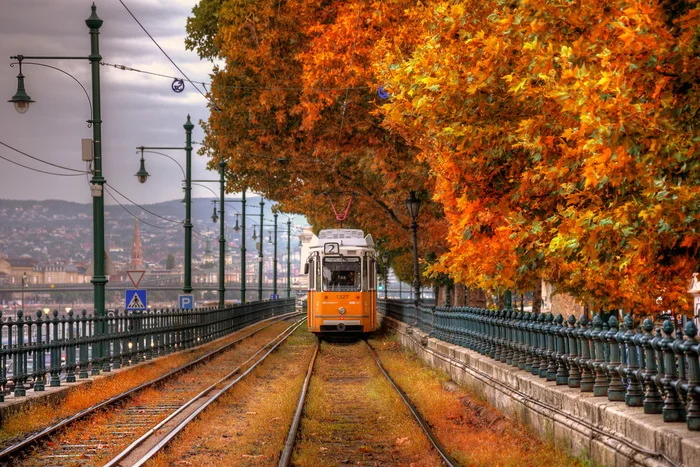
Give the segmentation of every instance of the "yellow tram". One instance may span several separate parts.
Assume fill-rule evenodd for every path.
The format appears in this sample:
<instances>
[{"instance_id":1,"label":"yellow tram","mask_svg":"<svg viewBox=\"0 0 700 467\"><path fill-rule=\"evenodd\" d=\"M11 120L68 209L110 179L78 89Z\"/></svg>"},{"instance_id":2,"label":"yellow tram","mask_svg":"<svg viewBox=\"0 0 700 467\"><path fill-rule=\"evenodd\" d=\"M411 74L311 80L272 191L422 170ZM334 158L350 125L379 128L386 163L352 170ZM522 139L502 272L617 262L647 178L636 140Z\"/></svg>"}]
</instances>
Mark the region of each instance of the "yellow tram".
<instances>
[{"instance_id":1,"label":"yellow tram","mask_svg":"<svg viewBox=\"0 0 700 467\"><path fill-rule=\"evenodd\" d=\"M305 272L308 276L307 314L309 331L316 333L336 333L341 332L368 333L377 329L377 262L373 238L357 229L322 229L318 236L313 238L310 245L310 253L305 266Z\"/></svg>"}]
</instances>

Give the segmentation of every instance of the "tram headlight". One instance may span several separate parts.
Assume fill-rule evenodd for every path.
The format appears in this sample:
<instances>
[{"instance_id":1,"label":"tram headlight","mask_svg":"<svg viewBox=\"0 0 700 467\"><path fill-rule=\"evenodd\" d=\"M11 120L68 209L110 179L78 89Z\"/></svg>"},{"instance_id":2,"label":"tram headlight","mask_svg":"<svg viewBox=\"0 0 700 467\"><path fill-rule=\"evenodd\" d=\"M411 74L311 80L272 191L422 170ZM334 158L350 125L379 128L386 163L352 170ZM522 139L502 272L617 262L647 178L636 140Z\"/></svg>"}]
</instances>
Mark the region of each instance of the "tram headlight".
<instances>
[{"instance_id":1,"label":"tram headlight","mask_svg":"<svg viewBox=\"0 0 700 467\"><path fill-rule=\"evenodd\" d=\"M345 314L346 310L344 307L339 307L338 311L341 315Z\"/></svg>"}]
</instances>

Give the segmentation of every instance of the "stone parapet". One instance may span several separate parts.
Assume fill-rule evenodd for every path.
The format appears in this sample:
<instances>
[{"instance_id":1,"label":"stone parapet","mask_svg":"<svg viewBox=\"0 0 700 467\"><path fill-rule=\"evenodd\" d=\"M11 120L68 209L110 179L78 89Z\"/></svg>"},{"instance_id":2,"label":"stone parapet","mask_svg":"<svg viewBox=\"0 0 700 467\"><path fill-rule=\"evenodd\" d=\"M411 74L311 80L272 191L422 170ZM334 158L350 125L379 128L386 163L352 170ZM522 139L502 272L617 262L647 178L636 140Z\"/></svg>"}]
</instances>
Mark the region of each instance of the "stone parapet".
<instances>
[{"instance_id":1,"label":"stone parapet","mask_svg":"<svg viewBox=\"0 0 700 467\"><path fill-rule=\"evenodd\" d=\"M533 429L544 439L551 439L575 456L584 456L604 466L700 466L700 431L689 431L685 423L664 423L658 414L646 415L641 407L628 407L622 402L611 402L605 397L598 397L542 379L464 348L430 337L419 329L383 315L383 325L395 330L401 344L415 353L430 366L444 371L456 382L483 397L493 406L512 419L520 421Z\"/></svg>"}]
</instances>

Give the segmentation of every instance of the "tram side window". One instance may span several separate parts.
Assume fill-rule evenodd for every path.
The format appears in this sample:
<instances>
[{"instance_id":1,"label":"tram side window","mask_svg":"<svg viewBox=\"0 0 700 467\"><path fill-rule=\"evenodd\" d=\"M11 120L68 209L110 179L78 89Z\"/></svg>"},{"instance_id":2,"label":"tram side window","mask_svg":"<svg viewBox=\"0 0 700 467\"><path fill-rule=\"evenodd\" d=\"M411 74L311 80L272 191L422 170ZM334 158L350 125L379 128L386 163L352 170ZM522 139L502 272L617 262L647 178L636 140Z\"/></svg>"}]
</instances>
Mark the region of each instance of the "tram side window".
<instances>
[{"instance_id":1,"label":"tram side window","mask_svg":"<svg viewBox=\"0 0 700 467\"><path fill-rule=\"evenodd\" d=\"M376 277L376 264L375 259L370 257L369 260L369 265L368 269L369 273L369 285L368 290L376 290L376 286L377 282Z\"/></svg>"},{"instance_id":2,"label":"tram side window","mask_svg":"<svg viewBox=\"0 0 700 467\"><path fill-rule=\"evenodd\" d=\"M310 259L308 265L307 264L308 268L307 270L308 274L308 289L310 290L314 290L315 288L315 263L313 259Z\"/></svg>"},{"instance_id":3,"label":"tram side window","mask_svg":"<svg viewBox=\"0 0 700 467\"><path fill-rule=\"evenodd\" d=\"M328 291L359 291L361 288L361 262L359 257L328 257L323 259L323 290Z\"/></svg>"},{"instance_id":4,"label":"tram side window","mask_svg":"<svg viewBox=\"0 0 700 467\"><path fill-rule=\"evenodd\" d=\"M368 263L369 259L365 254L363 264L363 290L369 290L368 283L369 276L368 273Z\"/></svg>"},{"instance_id":5,"label":"tram side window","mask_svg":"<svg viewBox=\"0 0 700 467\"><path fill-rule=\"evenodd\" d=\"M318 256L315 262L315 273L316 273L314 286L314 290L319 291L321 290L321 262L319 257Z\"/></svg>"}]
</instances>

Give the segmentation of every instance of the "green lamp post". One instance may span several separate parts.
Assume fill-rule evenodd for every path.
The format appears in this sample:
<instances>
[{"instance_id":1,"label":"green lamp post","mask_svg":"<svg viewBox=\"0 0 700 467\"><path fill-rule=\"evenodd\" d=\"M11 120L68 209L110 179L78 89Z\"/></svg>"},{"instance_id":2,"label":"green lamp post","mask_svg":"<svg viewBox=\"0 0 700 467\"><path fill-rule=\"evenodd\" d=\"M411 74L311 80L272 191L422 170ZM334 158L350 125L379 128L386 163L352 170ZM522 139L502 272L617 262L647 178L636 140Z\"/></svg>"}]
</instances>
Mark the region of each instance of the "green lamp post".
<instances>
[{"instance_id":1,"label":"green lamp post","mask_svg":"<svg viewBox=\"0 0 700 467\"><path fill-rule=\"evenodd\" d=\"M192 273L191 264L192 240L191 203L192 178L191 174L192 166L191 162L192 144L192 132L194 126L188 113L187 120L183 126L185 130L185 147L172 147L140 146L136 148L141 151L140 170L135 174L140 183L145 183L150 175L146 171L144 158L143 156L144 150L184 150L186 154L185 179L185 217L184 226L185 234L184 257L184 275L183 294L192 294Z\"/></svg>"},{"instance_id":2,"label":"green lamp post","mask_svg":"<svg viewBox=\"0 0 700 467\"><path fill-rule=\"evenodd\" d=\"M288 219L287 224L287 294L287 298L291 298L291 247L290 249L291 243L291 219Z\"/></svg>"},{"instance_id":3,"label":"green lamp post","mask_svg":"<svg viewBox=\"0 0 700 467\"><path fill-rule=\"evenodd\" d=\"M277 284L278 263L277 260L277 248L278 226L278 214L276 211L273 216L274 218L274 233L275 239L274 237L273 256L274 260L273 267L273 296L277 299L277 291L278 293Z\"/></svg>"},{"instance_id":4,"label":"green lamp post","mask_svg":"<svg viewBox=\"0 0 700 467\"><path fill-rule=\"evenodd\" d=\"M108 280L105 274L104 205L103 187L106 181L102 173L102 154L100 77L99 69L102 58L99 51L99 30L103 23L96 13L96 7L94 2L91 7L91 16L84 21L89 29L91 46L90 55L86 57L66 56L31 56L17 55L9 58L19 61L19 68L17 92L8 102L13 103L17 111L22 114L26 112L33 101L26 92L24 84L24 76L21 70L21 64L24 59L38 60L89 60L91 67L92 101L92 116L89 122L93 131L92 151L93 163L92 177L90 181L93 204L93 259L94 269L91 281L94 287L94 297L95 315L99 318L105 318L105 286ZM99 355L103 371L110 371L111 369L106 347L100 337L95 344L95 353ZM105 319L98 319L96 326L96 334L101 337L105 334Z\"/></svg>"},{"instance_id":5,"label":"green lamp post","mask_svg":"<svg viewBox=\"0 0 700 467\"><path fill-rule=\"evenodd\" d=\"M259 267L258 274L258 301L262 301L263 291L262 292L263 285L263 232L262 232L264 220L263 218L264 214L264 202L261 196L260 205L260 238L258 256Z\"/></svg>"},{"instance_id":6,"label":"green lamp post","mask_svg":"<svg viewBox=\"0 0 700 467\"><path fill-rule=\"evenodd\" d=\"M409 215L412 221L410 227L412 234L413 266L414 278L413 282L414 294L414 301L417 307L421 300L421 294L420 289L421 287L419 271L418 254L418 248L417 229L418 231L417 218L419 213L421 201L415 196L415 191L410 191L410 196L405 201Z\"/></svg>"}]
</instances>

